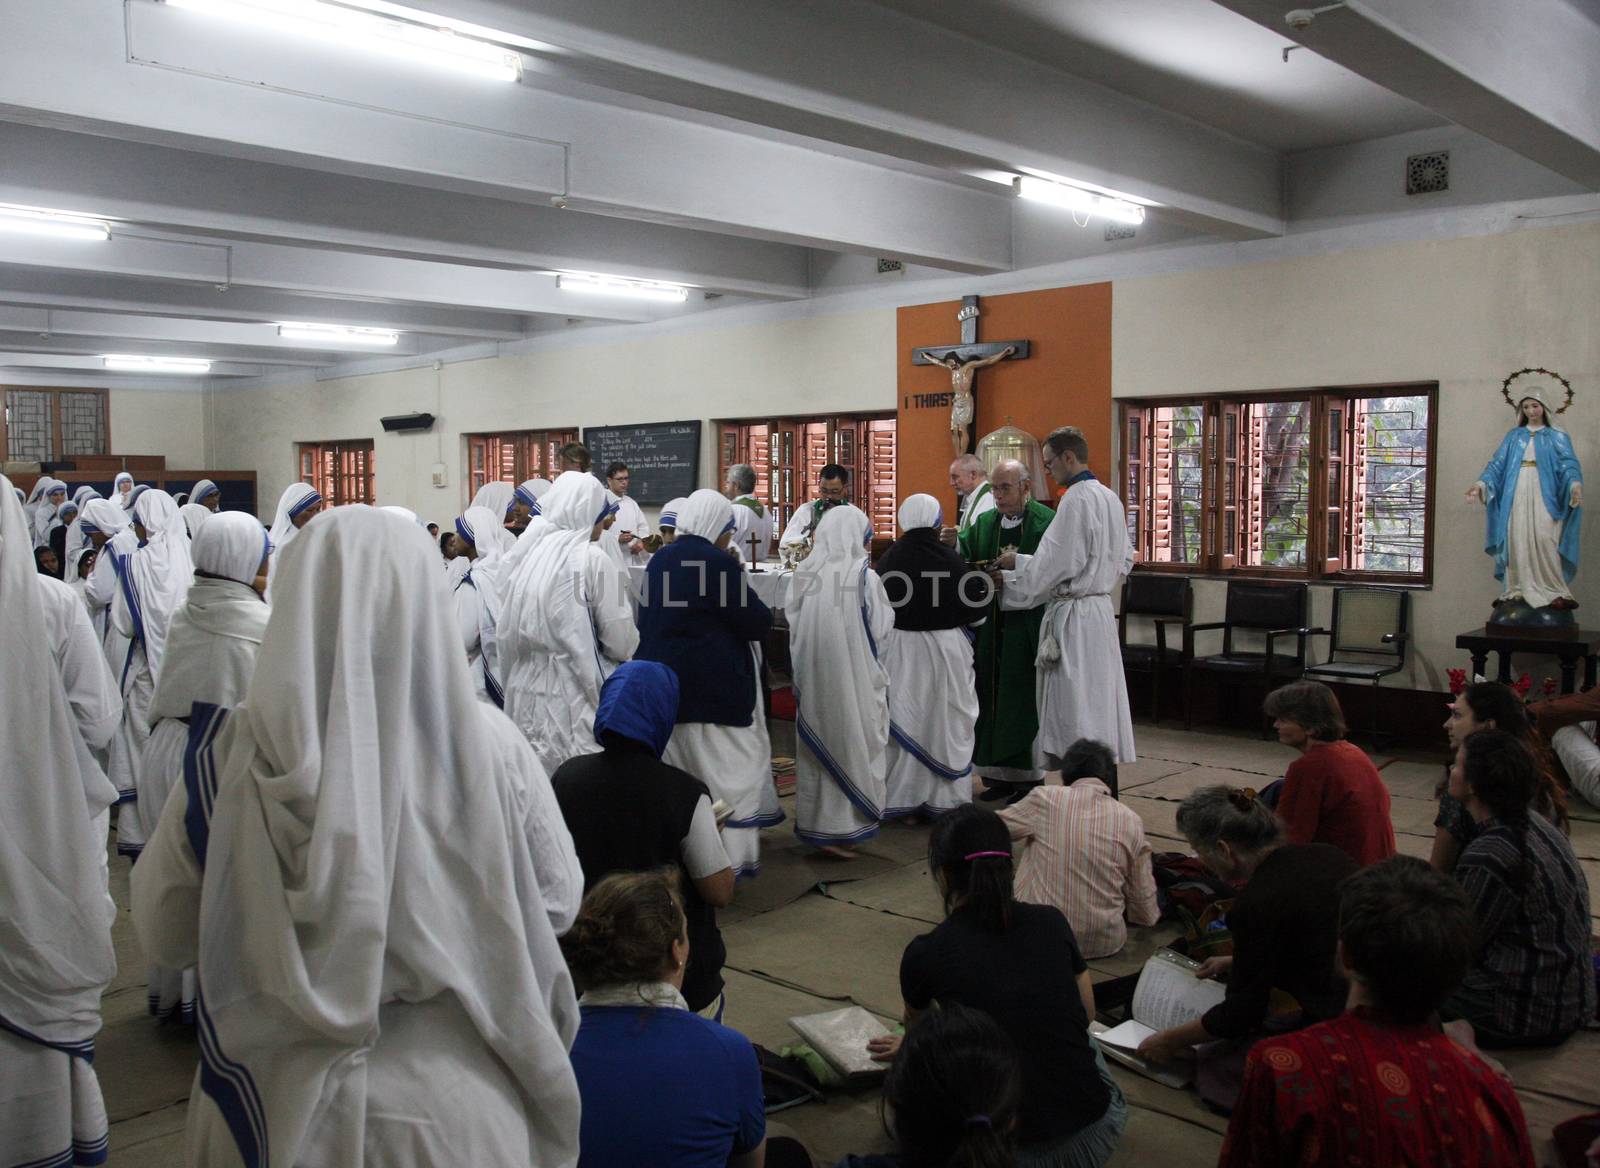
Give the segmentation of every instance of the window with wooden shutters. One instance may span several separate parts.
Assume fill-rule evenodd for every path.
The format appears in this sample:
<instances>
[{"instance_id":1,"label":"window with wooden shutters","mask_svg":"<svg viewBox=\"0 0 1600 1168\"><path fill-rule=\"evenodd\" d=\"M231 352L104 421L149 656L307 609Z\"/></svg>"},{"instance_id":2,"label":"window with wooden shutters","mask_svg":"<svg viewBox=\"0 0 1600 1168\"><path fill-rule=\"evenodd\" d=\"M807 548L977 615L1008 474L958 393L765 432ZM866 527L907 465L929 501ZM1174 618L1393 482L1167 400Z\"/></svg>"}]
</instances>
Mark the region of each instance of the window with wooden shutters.
<instances>
[{"instance_id":1,"label":"window with wooden shutters","mask_svg":"<svg viewBox=\"0 0 1600 1168\"><path fill-rule=\"evenodd\" d=\"M729 467L742 461L751 464L757 475L756 495L773 510L776 529L782 531L798 507L813 498L822 467L833 462L845 467L851 474L851 501L871 517L875 533L891 535L896 520L896 419L891 415L812 417L719 421L719 487Z\"/></svg>"},{"instance_id":2,"label":"window with wooden shutters","mask_svg":"<svg viewBox=\"0 0 1600 1168\"><path fill-rule=\"evenodd\" d=\"M579 440L576 428L555 430L534 430L468 435L467 486L469 499L488 482L497 481L519 484L533 478L554 479L558 472L560 447Z\"/></svg>"},{"instance_id":3,"label":"window with wooden shutters","mask_svg":"<svg viewBox=\"0 0 1600 1168\"><path fill-rule=\"evenodd\" d=\"M1268 577L1346 579L1431 584L1431 513L1436 385L1352 389L1328 389L1270 394L1119 403L1122 443L1120 478L1136 559L1155 570L1237 573Z\"/></svg>"},{"instance_id":4,"label":"window with wooden shutters","mask_svg":"<svg viewBox=\"0 0 1600 1168\"><path fill-rule=\"evenodd\" d=\"M66 462L76 456L111 454L108 413L108 392L101 389L29 388L4 389L4 424L0 426L0 461Z\"/></svg>"},{"instance_id":5,"label":"window with wooden shutters","mask_svg":"<svg viewBox=\"0 0 1600 1168\"><path fill-rule=\"evenodd\" d=\"M374 484L374 442L370 439L299 443L300 480L312 486L332 506L358 503L372 504L376 502Z\"/></svg>"}]
</instances>

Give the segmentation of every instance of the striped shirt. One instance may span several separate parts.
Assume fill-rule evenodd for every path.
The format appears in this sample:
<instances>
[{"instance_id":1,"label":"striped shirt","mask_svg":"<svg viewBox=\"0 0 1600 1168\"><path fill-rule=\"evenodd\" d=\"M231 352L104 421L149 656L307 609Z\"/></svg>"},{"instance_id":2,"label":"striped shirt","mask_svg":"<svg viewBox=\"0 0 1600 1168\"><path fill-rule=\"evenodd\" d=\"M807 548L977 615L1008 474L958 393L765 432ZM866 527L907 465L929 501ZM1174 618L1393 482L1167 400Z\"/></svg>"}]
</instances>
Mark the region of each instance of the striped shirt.
<instances>
[{"instance_id":1,"label":"striped shirt","mask_svg":"<svg viewBox=\"0 0 1600 1168\"><path fill-rule=\"evenodd\" d=\"M1149 846L1139 815L1113 798L1104 782L1088 776L1068 786L1039 786L1016 804L1000 812L1014 840L1027 842L1016 869L1015 896L1019 901L1056 906L1067 917L1085 958L1104 957L1121 949L1128 937L1124 918L1136 925L1153 925L1160 919Z\"/></svg>"},{"instance_id":2,"label":"striped shirt","mask_svg":"<svg viewBox=\"0 0 1600 1168\"><path fill-rule=\"evenodd\" d=\"M1478 835L1463 851L1454 873L1473 905L1480 946L1461 993L1492 1003L1494 1030L1505 1036L1529 1040L1552 1039L1569 1034L1595 1015L1595 985L1590 938L1590 900L1586 879L1565 836L1537 813L1529 814L1525 848L1519 845L1521 830L1493 818L1480 822Z\"/></svg>"}]
</instances>

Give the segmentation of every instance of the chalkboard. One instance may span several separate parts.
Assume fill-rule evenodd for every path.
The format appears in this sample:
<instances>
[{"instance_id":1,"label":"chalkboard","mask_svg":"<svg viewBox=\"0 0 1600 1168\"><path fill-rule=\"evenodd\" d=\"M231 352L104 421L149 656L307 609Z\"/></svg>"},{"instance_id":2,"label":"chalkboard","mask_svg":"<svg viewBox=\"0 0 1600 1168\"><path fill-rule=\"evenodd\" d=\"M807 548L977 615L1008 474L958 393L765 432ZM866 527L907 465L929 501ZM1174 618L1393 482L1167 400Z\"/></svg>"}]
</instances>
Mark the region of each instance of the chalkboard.
<instances>
[{"instance_id":1,"label":"chalkboard","mask_svg":"<svg viewBox=\"0 0 1600 1168\"><path fill-rule=\"evenodd\" d=\"M629 496L642 505L662 505L675 498L688 496L698 486L701 443L701 421L691 421L584 428L582 438L592 457L592 472L604 481L606 466L615 461L625 462L630 468Z\"/></svg>"}]
</instances>

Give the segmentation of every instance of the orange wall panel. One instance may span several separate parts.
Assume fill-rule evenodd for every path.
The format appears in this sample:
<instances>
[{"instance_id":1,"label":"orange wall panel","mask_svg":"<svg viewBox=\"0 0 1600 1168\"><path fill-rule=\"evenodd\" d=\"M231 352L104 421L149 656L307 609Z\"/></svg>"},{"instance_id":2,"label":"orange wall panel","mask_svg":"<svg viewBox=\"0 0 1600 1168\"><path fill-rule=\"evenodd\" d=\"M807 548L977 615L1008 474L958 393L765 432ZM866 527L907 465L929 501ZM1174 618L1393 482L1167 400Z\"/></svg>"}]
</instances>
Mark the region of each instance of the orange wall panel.
<instances>
[{"instance_id":1,"label":"orange wall panel","mask_svg":"<svg viewBox=\"0 0 1600 1168\"><path fill-rule=\"evenodd\" d=\"M1032 348L1028 359L1005 361L977 373L975 441L1010 421L1041 440L1058 425L1080 426L1090 445L1090 467L1098 478L1114 489L1119 488L1112 457L1111 346L1111 286L1110 282L980 298L979 341L1028 340ZM953 458L948 407L917 407L912 395L949 392L950 374L939 366L914 366L910 361L913 348L958 343L960 300L900 308L897 315L898 435L897 487L900 501L915 493L929 493L943 501L947 523L954 518L956 501L947 471ZM1053 498L1055 484L1035 484L1035 497Z\"/></svg>"}]
</instances>

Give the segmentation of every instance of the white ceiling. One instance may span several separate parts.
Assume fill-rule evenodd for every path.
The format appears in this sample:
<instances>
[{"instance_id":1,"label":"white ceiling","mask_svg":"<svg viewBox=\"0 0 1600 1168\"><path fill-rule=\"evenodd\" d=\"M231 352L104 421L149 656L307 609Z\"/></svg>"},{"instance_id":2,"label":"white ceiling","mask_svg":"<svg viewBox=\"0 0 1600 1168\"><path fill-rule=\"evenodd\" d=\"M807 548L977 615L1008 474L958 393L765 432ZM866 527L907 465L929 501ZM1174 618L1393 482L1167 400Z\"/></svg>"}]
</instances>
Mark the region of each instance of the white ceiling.
<instances>
[{"instance_id":1,"label":"white ceiling","mask_svg":"<svg viewBox=\"0 0 1600 1168\"><path fill-rule=\"evenodd\" d=\"M1512 20L1502 0L1356 0L1298 32L1283 24L1284 0L880 0L412 0L438 19L474 23L523 51L525 77L515 85L466 79L149 0L0 0L0 203L69 210L112 220L112 240L92 244L0 234L0 382L105 384L103 353L211 357L216 378L249 378L370 360L371 350L291 344L276 335L278 321L313 321L403 329L395 354L411 360L588 324L639 322L736 305L824 296L871 274L870 256L904 259L917 275L997 273L1187 239L1261 240L1298 229L1289 207L1316 206L1319 220L1408 211L1388 175L1375 203L1362 167L1402 160L1418 130L1506 149L1493 198L1600 190L1600 32L1593 0L1519 0ZM1118 241L1009 196L1008 176L1030 173L1099 185L1153 205L1136 239ZM579 296L556 288L555 271L593 271L689 284L688 302L668 305Z\"/></svg>"}]
</instances>

